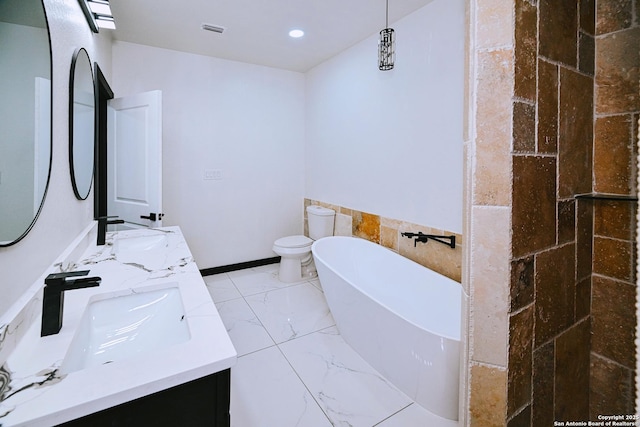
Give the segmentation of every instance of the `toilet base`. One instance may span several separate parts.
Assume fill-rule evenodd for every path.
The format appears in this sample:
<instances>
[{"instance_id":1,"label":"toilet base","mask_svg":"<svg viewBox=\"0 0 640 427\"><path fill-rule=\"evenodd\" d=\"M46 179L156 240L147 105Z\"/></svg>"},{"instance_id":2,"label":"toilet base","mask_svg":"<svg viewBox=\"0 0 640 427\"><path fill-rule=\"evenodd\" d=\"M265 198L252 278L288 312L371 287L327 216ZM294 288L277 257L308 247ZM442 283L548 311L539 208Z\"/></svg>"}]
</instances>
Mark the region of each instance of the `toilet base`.
<instances>
[{"instance_id":1,"label":"toilet base","mask_svg":"<svg viewBox=\"0 0 640 427\"><path fill-rule=\"evenodd\" d=\"M282 256L280 261L279 272L279 280L286 283L289 283L312 279L318 276L312 257L302 260L298 258L291 258Z\"/></svg>"},{"instance_id":2,"label":"toilet base","mask_svg":"<svg viewBox=\"0 0 640 427\"><path fill-rule=\"evenodd\" d=\"M288 283L294 282L302 280L302 274L301 263L299 258L288 258L282 257L280 262L279 273L279 280L283 282Z\"/></svg>"}]
</instances>

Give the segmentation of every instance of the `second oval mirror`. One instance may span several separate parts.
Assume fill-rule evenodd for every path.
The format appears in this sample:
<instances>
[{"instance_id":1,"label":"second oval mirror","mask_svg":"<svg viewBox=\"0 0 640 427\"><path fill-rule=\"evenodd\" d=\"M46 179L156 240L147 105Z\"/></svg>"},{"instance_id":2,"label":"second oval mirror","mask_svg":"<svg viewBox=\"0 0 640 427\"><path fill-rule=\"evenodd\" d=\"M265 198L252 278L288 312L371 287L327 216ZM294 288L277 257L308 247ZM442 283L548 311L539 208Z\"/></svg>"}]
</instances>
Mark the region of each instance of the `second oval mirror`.
<instances>
[{"instance_id":1,"label":"second oval mirror","mask_svg":"<svg viewBox=\"0 0 640 427\"><path fill-rule=\"evenodd\" d=\"M71 174L71 180L76 197L83 200L88 197L91 187L93 177L94 165L95 131L95 108L94 85L91 63L88 54L84 48L79 48L74 53L71 66L70 87L70 123L69 150Z\"/></svg>"}]
</instances>

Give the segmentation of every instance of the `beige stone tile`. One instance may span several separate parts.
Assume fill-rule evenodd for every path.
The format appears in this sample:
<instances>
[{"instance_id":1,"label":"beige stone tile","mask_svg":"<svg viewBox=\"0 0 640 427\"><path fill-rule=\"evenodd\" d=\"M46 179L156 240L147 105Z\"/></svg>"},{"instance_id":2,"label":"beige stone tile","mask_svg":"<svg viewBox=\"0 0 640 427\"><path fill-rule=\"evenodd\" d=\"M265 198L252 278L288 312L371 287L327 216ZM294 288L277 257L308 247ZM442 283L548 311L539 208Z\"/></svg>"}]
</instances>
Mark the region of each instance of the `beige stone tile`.
<instances>
[{"instance_id":1,"label":"beige stone tile","mask_svg":"<svg viewBox=\"0 0 640 427\"><path fill-rule=\"evenodd\" d=\"M513 49L500 49L489 51L483 51L478 54L478 64L476 112L476 131L474 193L473 200L475 205L489 205L506 206L510 205L512 117L512 101L514 81Z\"/></svg>"},{"instance_id":2,"label":"beige stone tile","mask_svg":"<svg viewBox=\"0 0 640 427\"><path fill-rule=\"evenodd\" d=\"M380 243L380 217L377 215L369 213L357 211L354 210L352 214L352 232L354 236L360 237L376 243Z\"/></svg>"},{"instance_id":3,"label":"beige stone tile","mask_svg":"<svg viewBox=\"0 0 640 427\"><path fill-rule=\"evenodd\" d=\"M463 169L465 172L464 180L463 199L463 235L468 236L471 230L472 188L472 174L470 165L472 164L470 157L471 147L465 142L464 150L465 154L464 159L464 165ZM468 247L463 249L463 257L462 264L463 268L461 273L462 277L462 284L465 292L468 296L470 292L470 253Z\"/></svg>"},{"instance_id":4,"label":"beige stone tile","mask_svg":"<svg viewBox=\"0 0 640 427\"><path fill-rule=\"evenodd\" d=\"M431 269L460 283L462 282L462 256L464 248L460 245L455 244L457 248L453 249L443 245L438 250L438 256L434 256L432 260L425 266Z\"/></svg>"},{"instance_id":5,"label":"beige stone tile","mask_svg":"<svg viewBox=\"0 0 640 427\"><path fill-rule=\"evenodd\" d=\"M380 244L385 247L397 252L398 250L398 246L399 232L397 228L392 228L387 226L381 225L380 230Z\"/></svg>"},{"instance_id":6,"label":"beige stone tile","mask_svg":"<svg viewBox=\"0 0 640 427\"><path fill-rule=\"evenodd\" d=\"M347 215L352 216L353 212L353 210L349 208L344 207L340 207L339 213Z\"/></svg>"},{"instance_id":7,"label":"beige stone tile","mask_svg":"<svg viewBox=\"0 0 640 427\"><path fill-rule=\"evenodd\" d=\"M471 249L471 269L472 327L474 331L474 340L473 359L479 361L506 367L507 359L509 295L510 283L510 208L500 207L489 207L475 206L472 211L472 232L474 236Z\"/></svg>"},{"instance_id":8,"label":"beige stone tile","mask_svg":"<svg viewBox=\"0 0 640 427\"><path fill-rule=\"evenodd\" d=\"M325 202L320 201L315 204L317 204L325 208L331 209L337 212L341 211L340 210L340 206L338 205L333 204Z\"/></svg>"},{"instance_id":9,"label":"beige stone tile","mask_svg":"<svg viewBox=\"0 0 640 427\"><path fill-rule=\"evenodd\" d=\"M514 2L507 2L500 0L484 0L477 2L477 29L476 42L479 48L491 48L513 44L514 18Z\"/></svg>"},{"instance_id":10,"label":"beige stone tile","mask_svg":"<svg viewBox=\"0 0 640 427\"><path fill-rule=\"evenodd\" d=\"M352 218L350 215L346 215L341 213L337 213L335 218L334 235L339 236L352 236Z\"/></svg>"},{"instance_id":11,"label":"beige stone tile","mask_svg":"<svg viewBox=\"0 0 640 427\"><path fill-rule=\"evenodd\" d=\"M383 226L390 228L400 229L400 227L405 223L401 220L400 220L384 217L380 217L380 225Z\"/></svg>"},{"instance_id":12,"label":"beige stone tile","mask_svg":"<svg viewBox=\"0 0 640 427\"><path fill-rule=\"evenodd\" d=\"M401 230L403 221L384 217L380 217L380 244L392 250L397 252L398 250L400 236L399 234Z\"/></svg>"},{"instance_id":13,"label":"beige stone tile","mask_svg":"<svg viewBox=\"0 0 640 427\"><path fill-rule=\"evenodd\" d=\"M306 213L306 208L311 205L313 204L313 200L306 198L304 200L304 205L305 211Z\"/></svg>"},{"instance_id":14,"label":"beige stone tile","mask_svg":"<svg viewBox=\"0 0 640 427\"><path fill-rule=\"evenodd\" d=\"M418 242L414 247L414 239L410 239L405 237L399 237L398 248L398 252L403 256L438 273L450 278L461 283L463 246L456 243L455 250L445 245L432 240L427 243ZM443 235L450 235L452 234L428 227L414 225L410 230L416 232L422 232L426 234Z\"/></svg>"},{"instance_id":15,"label":"beige stone tile","mask_svg":"<svg viewBox=\"0 0 640 427\"><path fill-rule=\"evenodd\" d=\"M470 405L469 409L470 415L469 425L472 427L504 427L506 416L506 403L507 399L506 386L507 373L505 368L501 368L474 364L471 368L471 378Z\"/></svg>"}]
</instances>

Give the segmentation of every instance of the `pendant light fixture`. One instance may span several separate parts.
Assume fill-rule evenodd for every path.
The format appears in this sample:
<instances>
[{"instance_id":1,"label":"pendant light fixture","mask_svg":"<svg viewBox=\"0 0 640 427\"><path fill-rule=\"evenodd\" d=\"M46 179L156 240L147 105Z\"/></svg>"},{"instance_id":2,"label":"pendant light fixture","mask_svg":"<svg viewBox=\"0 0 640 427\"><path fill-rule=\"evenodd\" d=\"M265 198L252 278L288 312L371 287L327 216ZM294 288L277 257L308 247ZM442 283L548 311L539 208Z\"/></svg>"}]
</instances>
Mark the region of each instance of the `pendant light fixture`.
<instances>
[{"instance_id":1,"label":"pendant light fixture","mask_svg":"<svg viewBox=\"0 0 640 427\"><path fill-rule=\"evenodd\" d=\"M386 71L394 68L395 56L395 37L394 30L388 27L388 0L386 0L386 27L380 31L380 37L378 45L378 60L379 70Z\"/></svg>"}]
</instances>

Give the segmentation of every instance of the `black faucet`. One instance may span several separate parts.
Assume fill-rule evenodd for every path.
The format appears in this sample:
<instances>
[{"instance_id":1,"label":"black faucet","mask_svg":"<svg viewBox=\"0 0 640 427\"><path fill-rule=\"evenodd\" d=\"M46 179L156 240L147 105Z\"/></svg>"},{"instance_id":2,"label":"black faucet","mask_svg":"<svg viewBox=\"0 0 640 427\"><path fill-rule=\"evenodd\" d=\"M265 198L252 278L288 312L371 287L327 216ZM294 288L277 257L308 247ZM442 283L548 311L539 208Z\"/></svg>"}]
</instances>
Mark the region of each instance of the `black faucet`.
<instances>
[{"instance_id":1,"label":"black faucet","mask_svg":"<svg viewBox=\"0 0 640 427\"><path fill-rule=\"evenodd\" d=\"M45 280L42 314L41 332L41 336L46 336L56 334L60 331L62 324L64 297L64 291L83 288L99 286L101 279L100 277L80 277L88 274L89 270L50 274Z\"/></svg>"},{"instance_id":2,"label":"black faucet","mask_svg":"<svg viewBox=\"0 0 640 427\"><path fill-rule=\"evenodd\" d=\"M402 232L401 235L410 238L415 238L414 243L415 248L418 242L427 243L429 239L431 239L444 244L452 248L455 248L456 240L455 235L446 236L442 235L437 235L425 234L421 232L416 233L410 232Z\"/></svg>"},{"instance_id":3,"label":"black faucet","mask_svg":"<svg viewBox=\"0 0 640 427\"><path fill-rule=\"evenodd\" d=\"M97 218L98 222L97 241L98 246L105 244L106 234L107 225L119 224L123 224L125 220L117 219L111 219L113 218L117 218L117 216L103 216Z\"/></svg>"}]
</instances>

